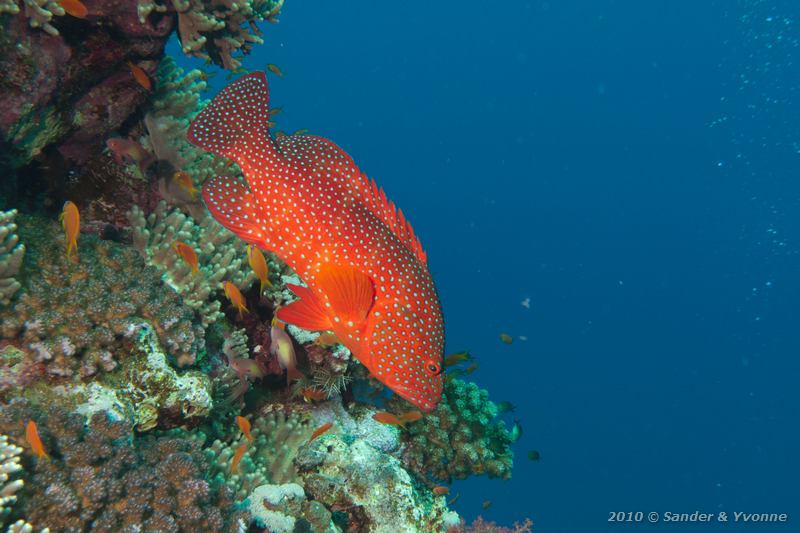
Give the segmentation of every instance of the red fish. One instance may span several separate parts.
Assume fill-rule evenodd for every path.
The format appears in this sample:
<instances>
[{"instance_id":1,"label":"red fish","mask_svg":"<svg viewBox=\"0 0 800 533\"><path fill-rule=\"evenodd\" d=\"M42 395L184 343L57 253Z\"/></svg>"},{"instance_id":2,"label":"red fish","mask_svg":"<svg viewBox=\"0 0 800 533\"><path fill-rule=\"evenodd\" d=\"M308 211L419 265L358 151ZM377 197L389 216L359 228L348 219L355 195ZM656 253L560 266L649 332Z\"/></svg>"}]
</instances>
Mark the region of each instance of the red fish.
<instances>
[{"instance_id":1,"label":"red fish","mask_svg":"<svg viewBox=\"0 0 800 533\"><path fill-rule=\"evenodd\" d=\"M127 64L136 82L148 91L152 90L152 83L150 78L144 70L140 67L132 62L128 61Z\"/></svg>"},{"instance_id":2,"label":"red fish","mask_svg":"<svg viewBox=\"0 0 800 533\"><path fill-rule=\"evenodd\" d=\"M311 436L307 442L307 444L311 442L329 430L333 426L333 422L327 422L314 431L314 432Z\"/></svg>"},{"instance_id":3,"label":"red fish","mask_svg":"<svg viewBox=\"0 0 800 533\"><path fill-rule=\"evenodd\" d=\"M272 139L268 132L269 113L266 74L256 71L228 85L192 122L187 136L192 143L209 152L234 160L242 170L248 185L221 176L206 181L202 192L209 211L220 223L248 243L275 253L302 278L308 286L288 285L300 299L278 310L278 319L309 330L332 332L376 378L421 410L429 413L439 402L442 390L443 322L440 305L427 264L426 255L405 216L386 197L385 193L363 174L345 152L329 140L311 135L295 135Z\"/></svg>"},{"instance_id":4,"label":"red fish","mask_svg":"<svg viewBox=\"0 0 800 533\"><path fill-rule=\"evenodd\" d=\"M243 456L247 449L247 443L242 443L237 448L235 452L231 463L230 472L232 474L236 474L238 471L238 467L241 460Z\"/></svg>"},{"instance_id":5,"label":"red fish","mask_svg":"<svg viewBox=\"0 0 800 533\"><path fill-rule=\"evenodd\" d=\"M77 241L80 231L80 215L77 207L71 200L64 203L62 214L60 216L66 239L66 254L68 259L72 260L72 252L75 251L77 260Z\"/></svg>"},{"instance_id":6,"label":"red fish","mask_svg":"<svg viewBox=\"0 0 800 533\"><path fill-rule=\"evenodd\" d=\"M38 428L36 422L31 420L27 423L25 436L26 440L31 447L34 454L38 457L47 459L49 457L45 450L38 432Z\"/></svg>"},{"instance_id":7,"label":"red fish","mask_svg":"<svg viewBox=\"0 0 800 533\"><path fill-rule=\"evenodd\" d=\"M241 416L236 416L235 419L238 426L248 441L252 442L253 438L251 432L251 425L249 421L245 418Z\"/></svg>"},{"instance_id":8,"label":"red fish","mask_svg":"<svg viewBox=\"0 0 800 533\"><path fill-rule=\"evenodd\" d=\"M156 158L146 150L137 142L127 138L116 137L111 138L106 141L107 146L113 154L117 163L124 166L128 160L136 163L143 174L149 166L156 162Z\"/></svg>"}]
</instances>

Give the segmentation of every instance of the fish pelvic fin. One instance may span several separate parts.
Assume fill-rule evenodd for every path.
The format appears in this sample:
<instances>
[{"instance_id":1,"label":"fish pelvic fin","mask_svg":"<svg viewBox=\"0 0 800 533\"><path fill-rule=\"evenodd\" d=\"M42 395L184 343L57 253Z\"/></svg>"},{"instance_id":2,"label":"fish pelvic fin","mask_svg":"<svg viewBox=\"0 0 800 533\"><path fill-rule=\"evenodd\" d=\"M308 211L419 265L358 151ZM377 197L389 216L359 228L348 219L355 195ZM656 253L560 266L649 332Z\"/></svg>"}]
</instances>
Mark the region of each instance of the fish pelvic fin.
<instances>
[{"instance_id":1,"label":"fish pelvic fin","mask_svg":"<svg viewBox=\"0 0 800 533\"><path fill-rule=\"evenodd\" d=\"M187 136L191 143L206 151L241 162L242 158L252 157L253 154L266 154L276 151L268 133L269 111L268 105L269 93L265 72L253 72L242 77L226 86L194 119L190 125Z\"/></svg>"},{"instance_id":2,"label":"fish pelvic fin","mask_svg":"<svg viewBox=\"0 0 800 533\"><path fill-rule=\"evenodd\" d=\"M281 307L276 313L277 318L282 321L312 331L323 331L332 329L333 325L324 308L317 299L309 288L291 284L287 284L288 288L294 292L300 299L295 301L284 307Z\"/></svg>"},{"instance_id":3,"label":"fish pelvic fin","mask_svg":"<svg viewBox=\"0 0 800 533\"><path fill-rule=\"evenodd\" d=\"M252 195L242 183L233 179L218 176L206 180L203 186L203 198L209 211L216 220L226 228L248 243L256 243L265 241L264 221L255 215L255 201Z\"/></svg>"}]
</instances>

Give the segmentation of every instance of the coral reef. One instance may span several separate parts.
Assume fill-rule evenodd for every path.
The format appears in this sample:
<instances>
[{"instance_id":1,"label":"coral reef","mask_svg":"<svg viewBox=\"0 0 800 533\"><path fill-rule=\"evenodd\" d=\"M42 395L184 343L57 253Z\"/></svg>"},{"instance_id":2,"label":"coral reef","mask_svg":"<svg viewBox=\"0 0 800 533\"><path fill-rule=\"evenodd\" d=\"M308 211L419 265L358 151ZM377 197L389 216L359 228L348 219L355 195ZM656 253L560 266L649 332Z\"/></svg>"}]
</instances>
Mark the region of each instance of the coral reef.
<instances>
[{"instance_id":1,"label":"coral reef","mask_svg":"<svg viewBox=\"0 0 800 533\"><path fill-rule=\"evenodd\" d=\"M520 523L516 521L511 528L499 526L494 522L485 520L479 516L469 525L462 522L447 529L445 533L531 533L532 529L533 523L529 518Z\"/></svg>"},{"instance_id":2,"label":"coral reef","mask_svg":"<svg viewBox=\"0 0 800 533\"><path fill-rule=\"evenodd\" d=\"M260 414L252 424L251 433L253 438L239 464L236 472L232 472L232 460L236 449L241 442L226 443L217 439L203 451L212 463L212 477L215 481L227 484L234 492L234 500L243 501L259 486L269 484L283 484L299 480L294 462L298 448L307 441L313 430L309 425L308 417L277 411Z\"/></svg>"},{"instance_id":3,"label":"coral reef","mask_svg":"<svg viewBox=\"0 0 800 533\"><path fill-rule=\"evenodd\" d=\"M503 422L494 420L498 415L497 407L489 400L487 391L481 389L475 384L455 379L446 382L441 402L434 411L426 415L419 421L409 425L405 437L407 445L404 459L413 470L425 474L429 474L440 480L464 479L470 475L486 474L490 477L510 478L513 461L513 453L510 448L513 438ZM396 399L389 403L399 411L405 407Z\"/></svg>"},{"instance_id":4,"label":"coral reef","mask_svg":"<svg viewBox=\"0 0 800 533\"><path fill-rule=\"evenodd\" d=\"M149 265L154 266L161 274L166 283L182 296L185 304L195 310L203 326L207 326L222 317L219 301L211 299L211 294L220 290L224 281L230 281L242 289L250 285L255 277L246 265L245 245L237 237L226 230L208 215L197 221L176 209L169 211L165 202L161 202L153 213L147 216L136 206L129 214L134 246ZM199 261L197 273L177 254L173 246L177 241L192 247L197 254Z\"/></svg>"},{"instance_id":5,"label":"coral reef","mask_svg":"<svg viewBox=\"0 0 800 533\"><path fill-rule=\"evenodd\" d=\"M16 234L17 227L14 222L17 212L16 210L0 211L0 306L8 305L21 286L15 278L21 267L25 251L25 246L19 242L19 238Z\"/></svg>"},{"instance_id":6,"label":"coral reef","mask_svg":"<svg viewBox=\"0 0 800 533\"><path fill-rule=\"evenodd\" d=\"M232 71L241 66L240 57L250 52L254 45L263 43L256 23L265 20L274 21L283 4L283 0L230 0L219 2L209 2L202 0L170 0L160 4L153 0L138 0L138 10L140 21L144 24L152 13L176 12L178 19L178 32L184 53L211 61Z\"/></svg>"},{"instance_id":7,"label":"coral reef","mask_svg":"<svg viewBox=\"0 0 800 533\"><path fill-rule=\"evenodd\" d=\"M3 520L10 512L17 499L16 493L23 487L24 483L23 479L16 479L9 481L11 477L19 473L23 469L20 463L19 457L23 450L19 447L9 442L8 436L4 435L0 435L0 525Z\"/></svg>"},{"instance_id":8,"label":"coral reef","mask_svg":"<svg viewBox=\"0 0 800 533\"><path fill-rule=\"evenodd\" d=\"M22 425L18 421L37 419L41 437L52 459L34 461L26 483L27 497L22 501L21 510L32 523L61 531L132 531L142 529L149 531L224 531L243 515L232 512L230 495L227 488L210 483L202 476L208 465L194 441L170 436L149 436L133 439L129 424L113 420L103 413L95 413L88 427L81 416L67 413L57 406L38 411L23 401L15 401L0 409L0 429L21 440Z\"/></svg>"},{"instance_id":9,"label":"coral reef","mask_svg":"<svg viewBox=\"0 0 800 533\"><path fill-rule=\"evenodd\" d=\"M334 433L329 433L300 449L296 462L307 495L332 510L346 512L348 516L349 531L384 533L395 533L425 531L442 531L447 510L445 497L433 495L429 489L415 481L399 460L381 451L362 438Z\"/></svg>"},{"instance_id":10,"label":"coral reef","mask_svg":"<svg viewBox=\"0 0 800 533\"><path fill-rule=\"evenodd\" d=\"M204 331L193 322L193 314L173 291L162 283L155 268L147 267L134 250L91 236L85 236L79 241L78 254L80 260L76 265L57 252L62 246L55 240L53 228L31 221L27 240L30 263L27 289L15 305L0 313L2 320L0 335L19 345L53 377L69 377L75 375L85 378L103 371L112 371L125 356L126 338L130 338L140 321L150 323L160 340L179 365L193 364L204 345Z\"/></svg>"}]
</instances>

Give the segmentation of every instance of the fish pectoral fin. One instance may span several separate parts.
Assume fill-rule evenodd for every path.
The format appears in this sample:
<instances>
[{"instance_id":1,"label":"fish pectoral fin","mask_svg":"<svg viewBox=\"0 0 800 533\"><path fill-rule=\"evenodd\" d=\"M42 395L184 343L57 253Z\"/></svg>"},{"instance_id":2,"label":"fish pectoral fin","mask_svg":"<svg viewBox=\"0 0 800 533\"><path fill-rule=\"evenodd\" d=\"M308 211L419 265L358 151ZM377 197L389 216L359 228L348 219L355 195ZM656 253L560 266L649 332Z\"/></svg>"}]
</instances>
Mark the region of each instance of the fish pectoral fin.
<instances>
[{"instance_id":1,"label":"fish pectoral fin","mask_svg":"<svg viewBox=\"0 0 800 533\"><path fill-rule=\"evenodd\" d=\"M297 285L287 284L288 288L294 292L300 299L293 302L288 305L277 310L276 315L279 320L296 326L305 329L313 331L323 331L332 329L333 325L324 308L319 302L310 289Z\"/></svg>"},{"instance_id":2,"label":"fish pectoral fin","mask_svg":"<svg viewBox=\"0 0 800 533\"><path fill-rule=\"evenodd\" d=\"M252 195L241 182L221 176L217 176L206 180L203 186L203 197L208 210L216 220L226 228L248 243L261 242L265 239L265 233L259 224L260 220L255 216L253 208L256 204Z\"/></svg>"},{"instance_id":3,"label":"fish pectoral fin","mask_svg":"<svg viewBox=\"0 0 800 533\"><path fill-rule=\"evenodd\" d=\"M368 275L353 267L329 264L325 264L321 268L317 278L317 283L328 298L336 316L344 322L351 321L355 324L359 324L365 320L374 302L375 293L373 281Z\"/></svg>"}]
</instances>

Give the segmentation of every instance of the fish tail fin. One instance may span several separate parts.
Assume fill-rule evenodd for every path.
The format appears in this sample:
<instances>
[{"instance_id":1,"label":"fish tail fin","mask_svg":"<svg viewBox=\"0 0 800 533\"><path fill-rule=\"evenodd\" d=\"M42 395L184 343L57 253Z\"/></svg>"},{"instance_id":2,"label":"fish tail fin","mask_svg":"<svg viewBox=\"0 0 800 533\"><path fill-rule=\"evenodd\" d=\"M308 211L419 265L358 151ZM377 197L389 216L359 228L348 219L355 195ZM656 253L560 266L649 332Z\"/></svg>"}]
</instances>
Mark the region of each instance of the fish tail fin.
<instances>
[{"instance_id":1,"label":"fish tail fin","mask_svg":"<svg viewBox=\"0 0 800 533\"><path fill-rule=\"evenodd\" d=\"M249 150L250 155L274 151L274 146L268 134L269 113L268 104L269 94L265 72L255 72L244 76L225 87L194 119L189 128L187 136L191 143L206 151L231 159L239 163L244 152Z\"/></svg>"}]
</instances>

